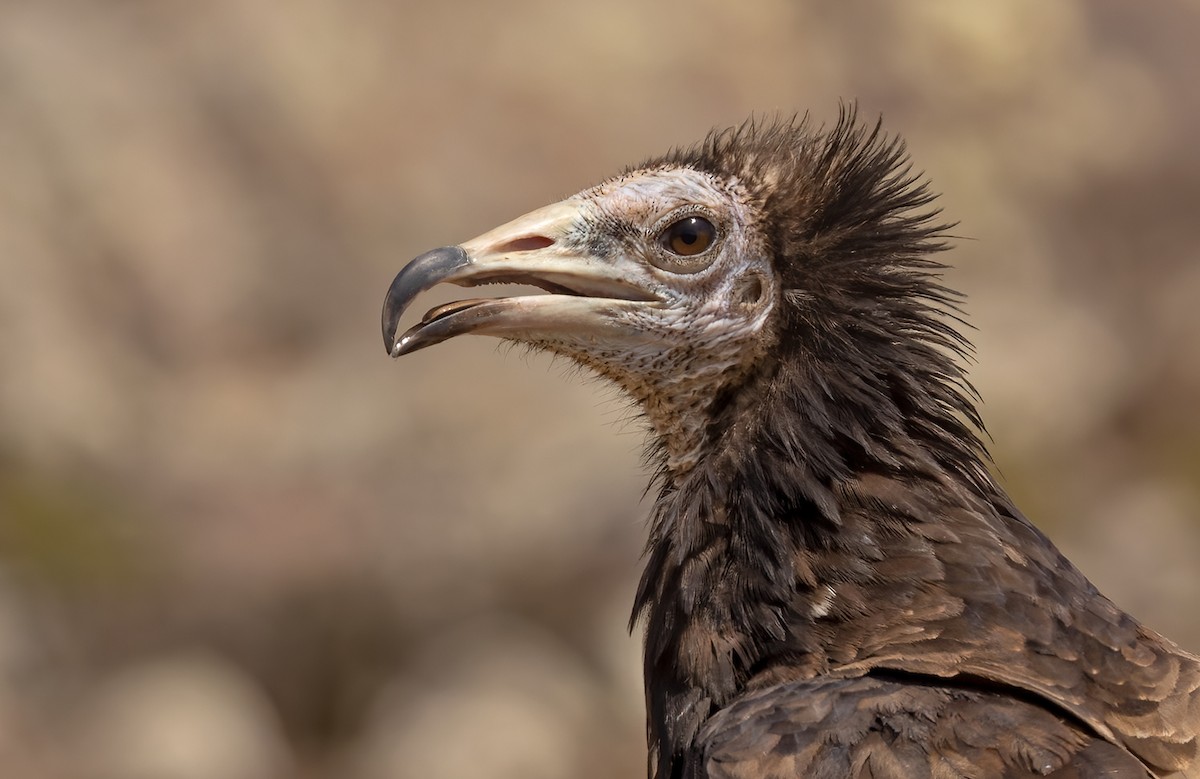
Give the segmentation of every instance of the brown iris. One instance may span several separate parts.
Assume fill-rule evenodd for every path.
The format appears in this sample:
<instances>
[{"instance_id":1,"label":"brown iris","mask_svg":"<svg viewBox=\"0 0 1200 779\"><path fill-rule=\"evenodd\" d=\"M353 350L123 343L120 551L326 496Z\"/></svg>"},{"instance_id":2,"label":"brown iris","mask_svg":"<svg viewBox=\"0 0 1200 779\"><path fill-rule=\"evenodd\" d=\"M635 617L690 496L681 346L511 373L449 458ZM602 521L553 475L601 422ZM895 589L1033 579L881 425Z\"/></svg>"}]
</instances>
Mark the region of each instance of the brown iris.
<instances>
[{"instance_id":1,"label":"brown iris","mask_svg":"<svg viewBox=\"0 0 1200 779\"><path fill-rule=\"evenodd\" d=\"M716 239L716 230L711 222L701 216L689 216L674 222L663 231L660 238L663 246L672 253L684 257L691 257L705 252Z\"/></svg>"}]
</instances>

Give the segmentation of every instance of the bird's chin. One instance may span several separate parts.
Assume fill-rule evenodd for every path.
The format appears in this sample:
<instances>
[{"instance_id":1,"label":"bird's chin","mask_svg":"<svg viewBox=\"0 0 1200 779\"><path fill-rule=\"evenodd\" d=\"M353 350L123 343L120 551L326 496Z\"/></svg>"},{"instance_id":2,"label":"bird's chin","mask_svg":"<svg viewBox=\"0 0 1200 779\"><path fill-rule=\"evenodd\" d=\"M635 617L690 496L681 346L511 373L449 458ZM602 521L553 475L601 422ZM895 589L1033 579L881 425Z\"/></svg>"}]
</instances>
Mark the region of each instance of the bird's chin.
<instances>
[{"instance_id":1,"label":"bird's chin","mask_svg":"<svg viewBox=\"0 0 1200 779\"><path fill-rule=\"evenodd\" d=\"M396 357L431 346L458 335L469 333L478 328L486 317L486 312L478 310L501 301L484 299L467 299L446 304L432 309L425 313L420 322L396 338L391 350L391 356Z\"/></svg>"}]
</instances>

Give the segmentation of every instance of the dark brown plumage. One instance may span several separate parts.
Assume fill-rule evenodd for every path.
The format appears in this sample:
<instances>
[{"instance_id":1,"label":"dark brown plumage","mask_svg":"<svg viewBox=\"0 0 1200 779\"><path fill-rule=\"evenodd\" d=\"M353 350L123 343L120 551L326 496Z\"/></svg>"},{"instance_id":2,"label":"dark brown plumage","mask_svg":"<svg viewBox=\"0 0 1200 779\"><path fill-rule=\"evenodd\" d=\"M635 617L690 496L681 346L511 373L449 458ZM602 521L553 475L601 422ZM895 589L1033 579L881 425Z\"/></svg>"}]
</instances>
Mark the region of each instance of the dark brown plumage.
<instances>
[{"instance_id":1,"label":"dark brown plumage","mask_svg":"<svg viewBox=\"0 0 1200 779\"><path fill-rule=\"evenodd\" d=\"M643 407L658 490L634 617L644 625L650 773L659 779L738 777L1143 777L1199 768L1200 660L1144 627L1104 598L1012 504L987 467L972 390L959 363L969 346L959 331L957 296L938 282L941 233L927 188L910 172L903 144L859 123L851 110L829 131L800 123L747 124L658 159L465 244L424 254L398 275L385 302L384 337L390 352L400 355L468 331L496 335L566 355L619 384ZM440 306L397 339L399 315L419 292L443 280L465 285L505 281L535 284L555 294Z\"/></svg>"}]
</instances>

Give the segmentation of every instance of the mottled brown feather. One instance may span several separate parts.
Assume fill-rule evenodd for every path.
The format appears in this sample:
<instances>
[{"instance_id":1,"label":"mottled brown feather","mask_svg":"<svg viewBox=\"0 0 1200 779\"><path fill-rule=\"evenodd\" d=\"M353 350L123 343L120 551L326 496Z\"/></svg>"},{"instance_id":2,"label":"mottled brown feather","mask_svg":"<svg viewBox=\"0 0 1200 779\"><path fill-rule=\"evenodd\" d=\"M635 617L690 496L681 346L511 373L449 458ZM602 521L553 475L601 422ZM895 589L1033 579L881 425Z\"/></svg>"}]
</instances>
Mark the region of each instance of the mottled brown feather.
<instances>
[{"instance_id":1,"label":"mottled brown feather","mask_svg":"<svg viewBox=\"0 0 1200 779\"><path fill-rule=\"evenodd\" d=\"M1053 777L1057 779L1128 778L1146 779L1151 775L1136 758L1040 707L1007 695L867 678L796 682L747 694L711 718L699 734L684 776L694 779L842 779L852 777L879 779L920 779L924 777Z\"/></svg>"},{"instance_id":2,"label":"mottled brown feather","mask_svg":"<svg viewBox=\"0 0 1200 779\"><path fill-rule=\"evenodd\" d=\"M645 666L653 777L942 776L1158 776L1196 766L1200 713L1200 662L1114 606L1015 508L990 473L972 390L960 364L970 347L960 333L957 297L939 282L942 226L933 221L932 195L910 170L902 143L861 124L849 110L832 130L816 130L803 123L749 124L647 164L689 166L740 182L762 210L762 229L782 286L781 306L756 369L710 408L710 439L701 462L687 474L662 470L635 614L646 628Z\"/></svg>"}]
</instances>

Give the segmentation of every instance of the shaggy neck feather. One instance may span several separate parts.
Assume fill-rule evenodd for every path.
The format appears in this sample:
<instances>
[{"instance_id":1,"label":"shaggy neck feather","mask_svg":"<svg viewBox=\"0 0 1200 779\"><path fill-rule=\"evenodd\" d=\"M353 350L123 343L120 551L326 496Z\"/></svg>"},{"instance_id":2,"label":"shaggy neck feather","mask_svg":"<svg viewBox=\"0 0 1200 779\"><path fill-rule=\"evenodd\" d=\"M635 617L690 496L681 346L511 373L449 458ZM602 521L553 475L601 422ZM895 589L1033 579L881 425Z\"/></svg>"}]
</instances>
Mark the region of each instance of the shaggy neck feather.
<instances>
[{"instance_id":1,"label":"shaggy neck feather","mask_svg":"<svg viewBox=\"0 0 1200 779\"><path fill-rule=\"evenodd\" d=\"M666 778L681 746L691 743L703 721L757 679L773 679L773 665L792 678L818 675L836 661L828 655L832 633L814 626L834 617L846 598L835 589L849 580L873 581L875 567L900 528L847 525L843 510L857 480L865 476L906 472L913 488L935 481L949 500L971 505L1001 498L987 474L976 439L968 433L940 461L933 453L964 430L938 397L896 394L920 384L901 374L887 376L876 391L865 392L858 408L842 409L811 376L780 371L751 379L765 385L761 391L743 389L704 408L706 423L671 421L670 430L697 430L687 469L679 469L666 442L659 442L660 490L652 515L647 560L634 611L646 626L645 669L654 775ZM924 568L930 578L940 573L935 559ZM844 405L854 392L834 394ZM896 586L920 587L919 577ZM824 369L826 381L838 372Z\"/></svg>"}]
</instances>

